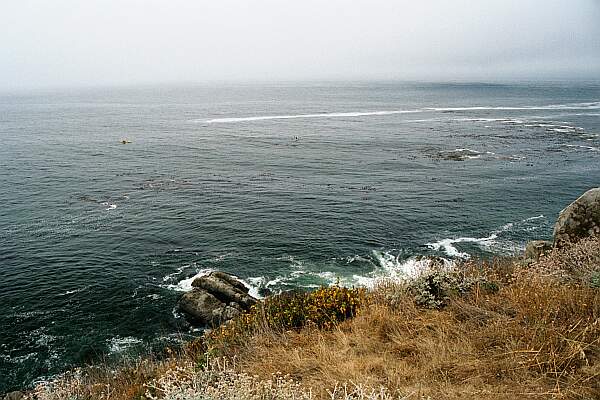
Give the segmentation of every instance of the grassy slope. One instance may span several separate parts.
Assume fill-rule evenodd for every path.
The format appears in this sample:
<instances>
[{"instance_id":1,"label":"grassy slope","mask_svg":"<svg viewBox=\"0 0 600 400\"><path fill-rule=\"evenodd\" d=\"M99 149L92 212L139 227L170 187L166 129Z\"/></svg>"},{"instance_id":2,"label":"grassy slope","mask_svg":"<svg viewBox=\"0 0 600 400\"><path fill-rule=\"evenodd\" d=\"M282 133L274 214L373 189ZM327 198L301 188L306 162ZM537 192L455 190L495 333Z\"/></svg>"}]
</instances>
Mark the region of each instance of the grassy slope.
<instances>
[{"instance_id":1,"label":"grassy slope","mask_svg":"<svg viewBox=\"0 0 600 400\"><path fill-rule=\"evenodd\" d=\"M35 393L40 400L71 398L109 399L134 399L142 396L175 399L355 399L430 398L435 399L600 398L600 239L588 239L562 251L556 251L534 264L524 268L516 259L490 263L464 263L457 273L434 272L427 278L411 284L386 283L369 292L331 288L312 295L273 300L266 306L222 329L217 329L203 342L190 343L185 350L161 361L142 360L115 372L100 368L86 370L76 376L67 376L50 387L39 387Z\"/></svg>"}]
</instances>

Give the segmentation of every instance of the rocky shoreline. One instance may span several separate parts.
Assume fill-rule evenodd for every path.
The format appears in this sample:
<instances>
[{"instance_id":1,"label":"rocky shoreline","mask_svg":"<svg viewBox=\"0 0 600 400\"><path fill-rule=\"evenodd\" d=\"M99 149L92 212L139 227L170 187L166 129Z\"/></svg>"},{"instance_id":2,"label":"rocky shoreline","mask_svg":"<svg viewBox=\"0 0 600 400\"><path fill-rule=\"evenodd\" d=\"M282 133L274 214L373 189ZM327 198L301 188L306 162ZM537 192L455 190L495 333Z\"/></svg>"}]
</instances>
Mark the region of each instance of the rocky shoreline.
<instances>
[{"instance_id":1,"label":"rocky shoreline","mask_svg":"<svg viewBox=\"0 0 600 400\"><path fill-rule=\"evenodd\" d=\"M243 313L253 310L260 300L250 295L249 290L241 281L234 276L223 272L215 271L207 275L196 278L192 284L193 289L182 295L178 302L178 307L185 315L192 325L210 328L215 328L231 321ZM543 257L561 249L567 248L576 243L591 236L596 237L600 234L600 187L588 190L560 212L554 227L553 241L535 240L529 242L519 263L533 266ZM26 394L20 391L16 391L6 394L2 399L7 400L19 400L26 398Z\"/></svg>"},{"instance_id":2,"label":"rocky shoreline","mask_svg":"<svg viewBox=\"0 0 600 400\"><path fill-rule=\"evenodd\" d=\"M244 311L248 311L252 305L256 304L258 300L249 294L249 289L240 281L233 276L219 271L215 271L206 276L199 277L194 280L192 284L193 289L182 296L178 303L179 309L185 313L189 320L193 323L209 326L215 326L230 320L236 317Z\"/></svg>"},{"instance_id":3,"label":"rocky shoreline","mask_svg":"<svg viewBox=\"0 0 600 400\"><path fill-rule=\"evenodd\" d=\"M525 263L530 263L537 260L544 254L549 252L554 248L559 248L567 246L576 242L583 238L600 234L600 186L587 191L561 211L555 224L553 234L553 241L535 240L528 242L524 254Z\"/></svg>"},{"instance_id":4,"label":"rocky shoreline","mask_svg":"<svg viewBox=\"0 0 600 400\"><path fill-rule=\"evenodd\" d=\"M210 328L218 326L233 319L256 304L259 300L249 295L249 288L234 276L220 271L213 271L209 275L196 278L192 284L193 290L184 294L178 302L178 308L184 313L191 324ZM555 248L559 248L572 244L585 237L600 234L600 187L591 189L586 192L560 212L554 228L553 241L539 240L534 240L527 243L523 256L523 263L528 264L538 261L541 256L550 252ZM433 264L441 262L432 257Z\"/></svg>"}]
</instances>

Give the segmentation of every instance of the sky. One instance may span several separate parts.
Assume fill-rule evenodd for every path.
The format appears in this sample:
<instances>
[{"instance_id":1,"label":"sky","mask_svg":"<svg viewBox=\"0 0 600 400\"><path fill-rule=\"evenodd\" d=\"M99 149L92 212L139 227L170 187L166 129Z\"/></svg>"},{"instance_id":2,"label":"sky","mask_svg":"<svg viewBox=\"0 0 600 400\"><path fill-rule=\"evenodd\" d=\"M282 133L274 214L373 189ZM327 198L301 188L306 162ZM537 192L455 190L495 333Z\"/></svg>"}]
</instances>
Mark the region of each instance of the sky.
<instances>
[{"instance_id":1,"label":"sky","mask_svg":"<svg viewBox=\"0 0 600 400\"><path fill-rule=\"evenodd\" d=\"M600 0L395 0L321 0L163 0L0 0L0 89L178 83L328 80L477 81L544 80L600 80Z\"/></svg>"}]
</instances>

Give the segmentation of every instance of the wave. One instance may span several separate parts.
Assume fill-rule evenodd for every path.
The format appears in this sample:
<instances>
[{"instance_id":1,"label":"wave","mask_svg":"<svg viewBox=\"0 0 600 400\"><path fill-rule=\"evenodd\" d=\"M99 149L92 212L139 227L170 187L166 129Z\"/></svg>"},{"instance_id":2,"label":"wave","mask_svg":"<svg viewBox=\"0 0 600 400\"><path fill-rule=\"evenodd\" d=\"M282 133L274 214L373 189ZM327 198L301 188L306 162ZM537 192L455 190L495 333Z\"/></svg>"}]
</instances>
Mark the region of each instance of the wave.
<instances>
[{"instance_id":1,"label":"wave","mask_svg":"<svg viewBox=\"0 0 600 400\"><path fill-rule=\"evenodd\" d=\"M106 207L105 210L109 211L117 208L117 205L112 203L107 202L106 202L99 203L103 206Z\"/></svg>"},{"instance_id":2,"label":"wave","mask_svg":"<svg viewBox=\"0 0 600 400\"><path fill-rule=\"evenodd\" d=\"M344 274L340 271L321 271L309 269L304 263L294 260L290 266L293 270L283 275L270 279L263 276L246 278L254 287L276 293L292 288L313 289L325 286L339 285L347 287L360 287L373 288L379 281L390 280L402 281L414 279L434 264L443 263L445 267L450 267L455 263L451 260L438 257L416 256L407 258L403 257L402 252L397 253L393 251L373 250L370 256L354 256L343 259L348 264L357 260L371 266L369 271L362 274L358 273L350 275ZM310 268L317 269L319 265L314 265Z\"/></svg>"},{"instance_id":3,"label":"wave","mask_svg":"<svg viewBox=\"0 0 600 400\"><path fill-rule=\"evenodd\" d=\"M578 126L567 125L567 122L550 123L534 120L528 120L509 118L453 118L452 121L463 122L495 122L506 125L518 126L528 128L542 128L549 132L554 132L566 134L585 134L585 129ZM536 116L535 119L540 119L545 117Z\"/></svg>"},{"instance_id":4,"label":"wave","mask_svg":"<svg viewBox=\"0 0 600 400\"><path fill-rule=\"evenodd\" d=\"M372 272L365 276L353 275L353 279L361 286L371 288L375 286L378 282L386 280L402 281L415 279L434 265L438 265L441 261L446 269L454 267L454 262L449 259L438 257L415 256L407 258L401 258L401 254L395 254L389 251L373 251L373 256L377 263L377 267Z\"/></svg>"},{"instance_id":5,"label":"wave","mask_svg":"<svg viewBox=\"0 0 600 400\"><path fill-rule=\"evenodd\" d=\"M584 103L574 103L547 105L523 106L482 106L460 107L430 107L408 110L357 111L351 112L337 112L321 113L278 115L265 115L241 117L230 117L206 119L194 119L189 122L211 124L248 122L274 120L304 119L319 118L334 118L395 115L400 114L410 114L428 112L448 112L491 111L515 111L538 110L593 110L600 109L600 102L588 102ZM487 119L493 121L497 119Z\"/></svg>"},{"instance_id":6,"label":"wave","mask_svg":"<svg viewBox=\"0 0 600 400\"><path fill-rule=\"evenodd\" d=\"M64 293L58 294L58 296L67 296L78 293L82 292L90 288L90 285L86 285L86 286L79 288L65 291Z\"/></svg>"},{"instance_id":7,"label":"wave","mask_svg":"<svg viewBox=\"0 0 600 400\"><path fill-rule=\"evenodd\" d=\"M530 217L517 222L510 222L491 232L488 236L479 238L473 237L445 238L435 242L427 243L426 246L435 251L440 251L453 258L464 259L469 259L471 254L459 250L455 245L459 243L473 243L489 251L512 252L512 253L524 250L522 243L514 241L514 239L504 237L505 233L511 231L516 230L528 232L537 230L546 223L540 223L534 221L542 220L547 221L547 219L542 213L541 215Z\"/></svg>"},{"instance_id":8,"label":"wave","mask_svg":"<svg viewBox=\"0 0 600 400\"><path fill-rule=\"evenodd\" d=\"M167 289L182 292L187 292L192 290L193 288L192 284L195 279L204 276L215 270L208 268L198 270L196 274L190 277L181 280L174 284L165 284L160 286ZM163 279L163 281L167 281L172 279L179 273L190 265L185 265L187 266L180 267L176 273L167 275Z\"/></svg>"},{"instance_id":9,"label":"wave","mask_svg":"<svg viewBox=\"0 0 600 400\"><path fill-rule=\"evenodd\" d=\"M542 214L540 214L540 215L532 217L527 218L522 221L525 222L541 219L545 218L546 217Z\"/></svg>"},{"instance_id":10,"label":"wave","mask_svg":"<svg viewBox=\"0 0 600 400\"><path fill-rule=\"evenodd\" d=\"M254 116L248 117L241 117L219 118L204 120L195 120L192 122L201 122L209 124L218 123L230 123L256 121L271 120L294 119L317 118L355 117L362 116L377 116L401 114L418 113L423 111L421 110L391 110L389 111L344 112L323 113L307 114L285 115Z\"/></svg>"},{"instance_id":11,"label":"wave","mask_svg":"<svg viewBox=\"0 0 600 400\"><path fill-rule=\"evenodd\" d=\"M600 109L600 102L587 102L583 103L575 103L533 106L483 106L461 107L438 107L424 108L424 110L439 111L445 112L452 111L484 111L491 110L489 111L498 110L514 111L537 110L593 110Z\"/></svg>"},{"instance_id":12,"label":"wave","mask_svg":"<svg viewBox=\"0 0 600 400\"><path fill-rule=\"evenodd\" d=\"M466 242L482 244L489 244L496 239L497 239L498 235L496 234L491 234L490 236L482 238L464 237L457 238L453 239L448 238L432 243L428 243L425 245L433 250L437 251L441 251L445 252L448 256L466 259L470 258L470 254L463 252L459 251L453 244Z\"/></svg>"},{"instance_id":13,"label":"wave","mask_svg":"<svg viewBox=\"0 0 600 400\"><path fill-rule=\"evenodd\" d=\"M514 252L523 250L523 244L515 240L513 235L505 235L510 231L526 232L539 229L547 224L547 218L542 213L519 221L506 223L494 230L484 237L464 237L446 238L425 244L429 249L443 253L443 257L427 255L432 253L427 252L419 255L411 255L401 250L373 250L369 255L359 255L337 258L334 269L328 263L325 269L323 264L299 260L292 256L280 256L276 260L289 262L289 271L277 276L259 276L247 277L239 280L248 288L251 295L260 298L269 293L278 293L291 289L312 289L324 286L340 285L347 286L373 287L379 282L385 280L401 281L415 279L434 265L452 269L456 264L456 260L469 259L472 255L456 246L461 243L472 243L489 251ZM166 283L160 286L170 290L185 292L193 289L192 282L197 278L208 274L214 270L210 268L202 269L196 268L196 273L174 283ZM163 278L164 282L175 281L192 264L180 267L173 273L167 275ZM359 272L351 274L343 272L349 269L343 264L353 264L352 270L359 266ZM174 310L174 317L180 317Z\"/></svg>"},{"instance_id":14,"label":"wave","mask_svg":"<svg viewBox=\"0 0 600 400\"><path fill-rule=\"evenodd\" d=\"M180 280L176 283L172 284L166 284L158 285L162 288L179 292L187 292L192 290L193 288L192 284L195 279L204 276L206 276L215 270L211 268L205 268L203 269L198 269L195 275ZM257 298L261 298L260 292L260 288L264 286L261 282L256 280L256 278L252 278L242 279L238 277L238 278L249 290L250 295ZM190 267L193 265L186 264L176 269L176 271L163 277L163 282L167 282L175 279L176 276L181 274L185 269ZM150 295L146 297L155 296L160 296L158 295ZM151 297L156 300L158 298Z\"/></svg>"},{"instance_id":15,"label":"wave","mask_svg":"<svg viewBox=\"0 0 600 400\"><path fill-rule=\"evenodd\" d=\"M564 144L563 146L576 149L582 149L591 151L595 152L599 152L600 150L600 148L592 146L579 145L569 144Z\"/></svg>"},{"instance_id":16,"label":"wave","mask_svg":"<svg viewBox=\"0 0 600 400\"><path fill-rule=\"evenodd\" d=\"M108 340L107 344L111 353L121 353L130 348L139 345L143 343L143 340L133 337L118 337L118 336Z\"/></svg>"}]
</instances>

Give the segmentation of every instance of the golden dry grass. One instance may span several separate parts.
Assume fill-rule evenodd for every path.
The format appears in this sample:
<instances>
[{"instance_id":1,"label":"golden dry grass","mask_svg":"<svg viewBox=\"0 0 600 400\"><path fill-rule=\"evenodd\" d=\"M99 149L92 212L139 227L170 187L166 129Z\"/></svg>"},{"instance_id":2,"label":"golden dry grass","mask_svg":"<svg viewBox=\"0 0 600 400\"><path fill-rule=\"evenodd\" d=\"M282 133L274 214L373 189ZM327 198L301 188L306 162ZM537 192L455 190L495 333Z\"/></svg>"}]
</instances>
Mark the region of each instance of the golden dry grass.
<instances>
[{"instance_id":1,"label":"golden dry grass","mask_svg":"<svg viewBox=\"0 0 600 400\"><path fill-rule=\"evenodd\" d=\"M473 263L464 266L468 273L486 275L501 283L500 291L492 293L475 290L467 296L453 298L448 306L441 310L419 309L403 285L386 284L371 293L371 303L355 318L340 324L332 331L309 329L288 332L282 335L255 335L235 354L241 369L265 376L275 372L287 374L300 380L326 398L326 390L339 382L358 382L373 387L383 386L399 393L443 399L472 398L482 399L515 398L600 398L600 291L583 284L579 279L564 281L565 274L573 274L573 270L600 270L595 254L600 254L597 241L591 240L569 250L558 251L534 265L525 268L512 261L489 265ZM563 262L577 258L579 264Z\"/></svg>"},{"instance_id":2,"label":"golden dry grass","mask_svg":"<svg viewBox=\"0 0 600 400\"><path fill-rule=\"evenodd\" d=\"M191 343L184 352L162 361L142 361L113 373L97 372L72 380L64 379L59 383L67 387L62 393L76 393L71 399L140 399L149 385L185 365L185 376L211 373L209 369L197 369L200 364L205 365L207 354L216 354L230 360L234 367L220 375L235 381L237 374L248 381L248 387L265 387L262 382L271 382L274 376L288 376L282 386L260 398L278 399L298 383L298 398L333 399L427 399L600 399L600 291L595 282L600 272L600 242L597 238L583 241L568 248L554 251L533 265L524 266L517 260L497 260L493 262L469 262L460 266L460 275L474 284L465 292L458 291L446 299L441 310L418 307L409 284L384 282L366 295L355 317L335 324L305 324L300 327L269 325L266 318L244 319L262 322L242 330L237 324L233 339L229 329L215 331L208 341ZM367 396L330 394L344 385L374 390L385 388L385 394ZM218 390L209 396L168 397L168 390L160 393L169 398L192 399L219 399ZM229 398L250 399L255 395L236 388ZM39 400L66 398L51 396L52 391L40 391ZM194 383L197 391L207 378L203 375ZM335 310L337 302L325 301L328 310ZM320 302L333 297L312 296ZM234 381L223 391L238 387ZM178 382L169 381L175 388Z\"/></svg>"}]
</instances>

